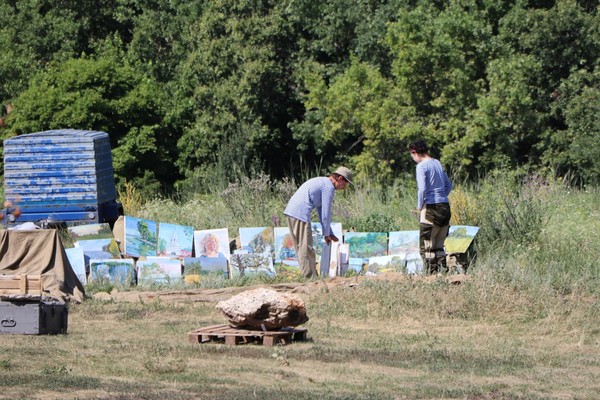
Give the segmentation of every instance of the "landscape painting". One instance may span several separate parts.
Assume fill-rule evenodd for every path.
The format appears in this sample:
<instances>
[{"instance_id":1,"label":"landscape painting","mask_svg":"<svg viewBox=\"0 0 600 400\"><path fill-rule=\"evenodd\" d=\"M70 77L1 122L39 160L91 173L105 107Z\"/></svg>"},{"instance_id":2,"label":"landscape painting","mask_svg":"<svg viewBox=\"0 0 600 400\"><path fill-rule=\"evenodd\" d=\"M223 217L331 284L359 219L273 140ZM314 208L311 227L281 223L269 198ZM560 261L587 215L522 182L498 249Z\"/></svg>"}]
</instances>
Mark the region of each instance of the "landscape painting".
<instances>
[{"instance_id":1,"label":"landscape painting","mask_svg":"<svg viewBox=\"0 0 600 400\"><path fill-rule=\"evenodd\" d=\"M75 273L79 280L83 285L87 285L87 277L86 266L83 249L76 247L72 248L66 248L65 251L70 264L72 269Z\"/></svg>"},{"instance_id":2,"label":"landscape painting","mask_svg":"<svg viewBox=\"0 0 600 400\"><path fill-rule=\"evenodd\" d=\"M63 244L65 248L74 247L75 243L81 240L103 239L110 238L114 238L113 233L108 223L98 223L94 224L88 224L72 226L67 228L68 238L63 238Z\"/></svg>"},{"instance_id":3,"label":"landscape painting","mask_svg":"<svg viewBox=\"0 0 600 400\"><path fill-rule=\"evenodd\" d=\"M387 233L377 232L346 232L344 239L344 243L350 244L350 257L357 258L366 258L387 255L388 244L387 241Z\"/></svg>"},{"instance_id":4,"label":"landscape painting","mask_svg":"<svg viewBox=\"0 0 600 400\"><path fill-rule=\"evenodd\" d=\"M105 282L126 287L133 285L135 282L135 272L133 259L92 259L90 262L90 282Z\"/></svg>"},{"instance_id":5,"label":"landscape painting","mask_svg":"<svg viewBox=\"0 0 600 400\"><path fill-rule=\"evenodd\" d=\"M192 226L186 226L168 223L160 222L158 228L158 256L179 257L183 258L192 256L193 239L194 229Z\"/></svg>"},{"instance_id":6,"label":"landscape painting","mask_svg":"<svg viewBox=\"0 0 600 400\"><path fill-rule=\"evenodd\" d=\"M182 271L181 260L177 258L161 257L149 257L143 260L138 260L136 264L137 270L138 285L167 284L180 281L182 277Z\"/></svg>"},{"instance_id":7,"label":"landscape painting","mask_svg":"<svg viewBox=\"0 0 600 400\"><path fill-rule=\"evenodd\" d=\"M194 231L194 238L195 256L202 258L211 258L229 260L230 255L228 229L226 228L220 228L222 229L217 229Z\"/></svg>"},{"instance_id":8,"label":"landscape painting","mask_svg":"<svg viewBox=\"0 0 600 400\"><path fill-rule=\"evenodd\" d=\"M157 245L158 235L156 222L148 220L126 216L124 217L125 235L125 240L124 253L130 257L153 256L157 256Z\"/></svg>"},{"instance_id":9,"label":"landscape painting","mask_svg":"<svg viewBox=\"0 0 600 400\"><path fill-rule=\"evenodd\" d=\"M406 274L421 274L423 271L423 262L419 252L409 252L405 254L406 264Z\"/></svg>"},{"instance_id":10,"label":"landscape painting","mask_svg":"<svg viewBox=\"0 0 600 400\"><path fill-rule=\"evenodd\" d=\"M445 249L447 253L465 253L473 241L480 228L475 226L460 226L450 226L449 234L445 241Z\"/></svg>"},{"instance_id":11,"label":"landscape painting","mask_svg":"<svg viewBox=\"0 0 600 400\"><path fill-rule=\"evenodd\" d=\"M395 272L406 273L406 253L401 254L374 257L370 257L368 260L367 273L365 274L370 275L379 274L387 272Z\"/></svg>"},{"instance_id":12,"label":"landscape painting","mask_svg":"<svg viewBox=\"0 0 600 400\"><path fill-rule=\"evenodd\" d=\"M273 266L273 261L270 253L249 253L245 254L232 254L230 261L230 268L231 278L249 276L253 276L263 274L271 277L275 275L275 270Z\"/></svg>"},{"instance_id":13,"label":"landscape painting","mask_svg":"<svg viewBox=\"0 0 600 400\"><path fill-rule=\"evenodd\" d=\"M240 240L243 249L249 253L269 253L273 258L275 249L274 240L274 231L272 227L251 227L249 228L239 228Z\"/></svg>"},{"instance_id":14,"label":"landscape painting","mask_svg":"<svg viewBox=\"0 0 600 400\"><path fill-rule=\"evenodd\" d=\"M404 254L410 252L419 252L419 230L412 230L410 231L397 231L389 232L389 237L388 254L393 255Z\"/></svg>"},{"instance_id":15,"label":"landscape painting","mask_svg":"<svg viewBox=\"0 0 600 400\"><path fill-rule=\"evenodd\" d=\"M107 238L103 239L97 239L79 240L75 243L75 247L82 249L83 253L87 260L92 259L108 259L112 258L116 259L120 258L120 251L117 242L112 238Z\"/></svg>"},{"instance_id":16,"label":"landscape painting","mask_svg":"<svg viewBox=\"0 0 600 400\"><path fill-rule=\"evenodd\" d=\"M349 257L349 263L343 266L342 267L343 275L350 274L355 275L362 274L363 270L363 265L368 262L368 258L356 257Z\"/></svg>"},{"instance_id":17,"label":"landscape painting","mask_svg":"<svg viewBox=\"0 0 600 400\"><path fill-rule=\"evenodd\" d=\"M224 278L228 278L227 261L222 259L212 258L187 257L183 259L183 270L184 278L187 283L199 283L203 277L212 276Z\"/></svg>"}]
</instances>

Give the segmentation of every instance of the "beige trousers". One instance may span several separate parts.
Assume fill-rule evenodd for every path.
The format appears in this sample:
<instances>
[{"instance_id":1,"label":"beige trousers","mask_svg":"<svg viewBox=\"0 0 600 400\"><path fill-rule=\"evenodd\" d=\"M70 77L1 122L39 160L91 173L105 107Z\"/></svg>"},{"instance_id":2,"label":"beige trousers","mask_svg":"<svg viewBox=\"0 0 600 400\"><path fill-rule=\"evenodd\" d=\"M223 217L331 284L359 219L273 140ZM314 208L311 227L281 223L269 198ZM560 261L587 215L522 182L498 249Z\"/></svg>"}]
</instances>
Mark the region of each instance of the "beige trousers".
<instances>
[{"instance_id":1,"label":"beige trousers","mask_svg":"<svg viewBox=\"0 0 600 400\"><path fill-rule=\"evenodd\" d=\"M311 227L310 223L304 222L292 217L288 217L288 225L298 259L302 275L308 278L317 276L316 263L316 254L313 245L313 241Z\"/></svg>"}]
</instances>

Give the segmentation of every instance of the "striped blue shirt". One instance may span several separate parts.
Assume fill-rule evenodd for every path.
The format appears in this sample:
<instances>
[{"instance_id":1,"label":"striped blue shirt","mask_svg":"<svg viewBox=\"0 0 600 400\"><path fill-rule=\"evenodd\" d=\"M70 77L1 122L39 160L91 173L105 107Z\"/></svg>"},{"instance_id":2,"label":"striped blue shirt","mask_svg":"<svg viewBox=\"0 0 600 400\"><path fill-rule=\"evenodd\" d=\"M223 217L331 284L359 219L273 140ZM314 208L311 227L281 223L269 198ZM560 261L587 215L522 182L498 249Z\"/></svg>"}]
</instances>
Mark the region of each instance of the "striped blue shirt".
<instances>
[{"instance_id":1,"label":"striped blue shirt","mask_svg":"<svg viewBox=\"0 0 600 400\"><path fill-rule=\"evenodd\" d=\"M307 223L311 223L311 214L313 209L316 209L321 223L323 236L329 236L332 234L331 225L331 210L336 188L328 177L317 177L308 180L299 187L288 203L284 211L285 215Z\"/></svg>"},{"instance_id":2,"label":"striped blue shirt","mask_svg":"<svg viewBox=\"0 0 600 400\"><path fill-rule=\"evenodd\" d=\"M426 204L449 203L448 196L452 189L452 185L440 162L436 159L430 158L419 162L416 167L416 176L418 191L417 209L421 210Z\"/></svg>"}]
</instances>

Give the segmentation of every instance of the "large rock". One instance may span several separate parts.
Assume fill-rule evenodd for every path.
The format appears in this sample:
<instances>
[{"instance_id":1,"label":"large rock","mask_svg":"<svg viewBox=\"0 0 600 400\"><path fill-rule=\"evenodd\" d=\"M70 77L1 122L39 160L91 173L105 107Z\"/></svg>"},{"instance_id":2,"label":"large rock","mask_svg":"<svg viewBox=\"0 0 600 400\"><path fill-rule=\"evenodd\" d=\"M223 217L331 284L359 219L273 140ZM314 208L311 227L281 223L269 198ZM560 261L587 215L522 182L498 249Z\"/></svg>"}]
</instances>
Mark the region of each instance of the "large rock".
<instances>
[{"instance_id":1,"label":"large rock","mask_svg":"<svg viewBox=\"0 0 600 400\"><path fill-rule=\"evenodd\" d=\"M274 290L265 288L246 291L232 297L228 300L219 302L216 307L221 310L232 326L263 330L273 330L285 327L290 327L299 325L308 321L304 302L299 296L288 293L280 293Z\"/></svg>"}]
</instances>

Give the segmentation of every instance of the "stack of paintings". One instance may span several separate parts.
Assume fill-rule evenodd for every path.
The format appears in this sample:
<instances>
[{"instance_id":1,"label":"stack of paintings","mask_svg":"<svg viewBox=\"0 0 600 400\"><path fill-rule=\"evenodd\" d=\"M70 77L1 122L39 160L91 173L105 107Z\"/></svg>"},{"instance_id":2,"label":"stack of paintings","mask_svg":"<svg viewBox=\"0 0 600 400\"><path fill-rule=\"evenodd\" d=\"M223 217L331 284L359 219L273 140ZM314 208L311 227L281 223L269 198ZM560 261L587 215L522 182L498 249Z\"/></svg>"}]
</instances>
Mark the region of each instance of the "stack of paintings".
<instances>
[{"instance_id":1,"label":"stack of paintings","mask_svg":"<svg viewBox=\"0 0 600 400\"><path fill-rule=\"evenodd\" d=\"M391 271L413 274L421 273L422 267L422 263L419 251L419 230L412 230L410 231L397 231L389 232L388 243L388 256L371 257L369 260L368 273L372 274L383 273Z\"/></svg>"},{"instance_id":2,"label":"stack of paintings","mask_svg":"<svg viewBox=\"0 0 600 400\"><path fill-rule=\"evenodd\" d=\"M363 265L368 264L368 259L372 257L386 256L388 247L387 238L387 233L381 232L346 232L344 236L344 243L349 244L349 256L350 254L348 270L357 273L361 273L363 270Z\"/></svg>"},{"instance_id":3,"label":"stack of paintings","mask_svg":"<svg viewBox=\"0 0 600 400\"><path fill-rule=\"evenodd\" d=\"M135 274L134 261L133 259L128 258L126 259L116 259L90 260L90 269L89 282L93 282L99 284L104 284L108 283L123 287L128 287L134 285L136 276Z\"/></svg>"},{"instance_id":4,"label":"stack of paintings","mask_svg":"<svg viewBox=\"0 0 600 400\"><path fill-rule=\"evenodd\" d=\"M339 242L324 243L320 263L320 272L323 277L327 276L332 277L345 275L348 269L349 253L349 244L346 244Z\"/></svg>"},{"instance_id":5,"label":"stack of paintings","mask_svg":"<svg viewBox=\"0 0 600 400\"><path fill-rule=\"evenodd\" d=\"M67 231L69 236L67 242L75 246L65 250L72 268L80 280L83 285L87 284L87 280L90 270L89 268L91 259L117 259L121 257L120 250L118 244L114 238L109 223L98 223L94 224L80 225L68 227Z\"/></svg>"}]
</instances>

